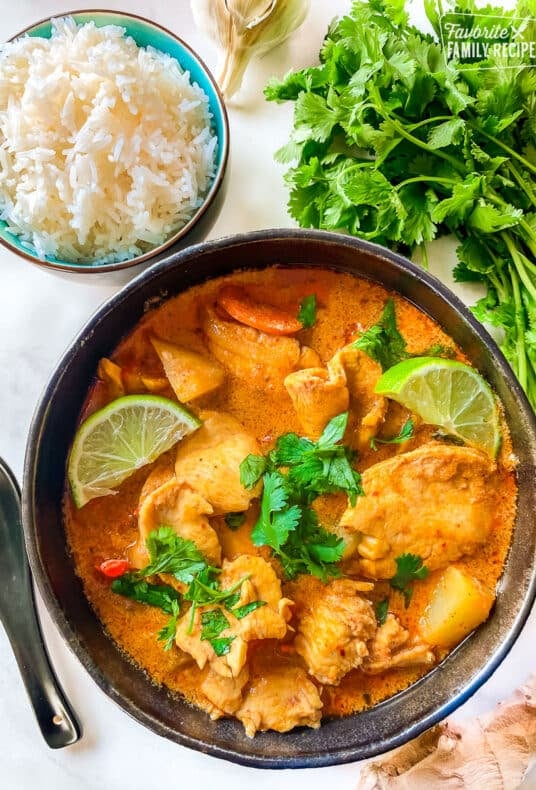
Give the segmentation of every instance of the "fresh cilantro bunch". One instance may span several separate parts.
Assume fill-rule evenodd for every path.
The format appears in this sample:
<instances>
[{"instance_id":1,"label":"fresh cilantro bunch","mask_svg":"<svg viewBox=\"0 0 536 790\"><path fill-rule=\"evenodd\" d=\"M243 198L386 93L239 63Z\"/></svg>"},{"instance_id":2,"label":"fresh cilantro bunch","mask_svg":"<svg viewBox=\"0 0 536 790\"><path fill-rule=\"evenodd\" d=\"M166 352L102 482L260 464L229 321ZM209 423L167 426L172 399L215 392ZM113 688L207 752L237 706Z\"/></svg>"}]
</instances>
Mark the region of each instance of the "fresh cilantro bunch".
<instances>
[{"instance_id":1,"label":"fresh cilantro bunch","mask_svg":"<svg viewBox=\"0 0 536 790\"><path fill-rule=\"evenodd\" d=\"M319 495L344 491L354 505L358 495L363 495L360 474L350 465L354 458L353 451L340 443L346 430L348 416L346 412L333 418L327 425L317 443L290 432L279 437L273 450L265 457L250 455L245 458L240 467L241 480L244 487L251 488L263 477L263 487L260 516L252 531L251 537L253 544L270 546L281 562L288 579L300 573L312 574L325 581L328 577L341 575L337 564L344 550L344 541L318 524L317 513L309 506Z\"/></svg>"},{"instance_id":2,"label":"fresh cilantro bunch","mask_svg":"<svg viewBox=\"0 0 536 790\"><path fill-rule=\"evenodd\" d=\"M293 165L285 177L290 189L289 213L301 226L345 231L409 253L419 246L426 264L425 242L452 232L460 241L454 277L459 281L478 281L487 285L487 295L472 308L477 318L503 329L502 349L536 408L536 68L524 62L488 60L467 65L447 61L439 41L409 25L403 0L354 0L347 15L331 24L321 50L319 65L288 74L282 81L272 80L264 90L268 101L295 101L294 126L290 142L275 154L278 161ZM449 11L477 15L480 27L484 17L505 16L503 8L476 9L474 0L460 0ZM514 17L536 18L536 0L519 0ZM427 13L438 31L434 1L426 0ZM528 41L535 36L534 24L528 21L522 34Z\"/></svg>"}]
</instances>

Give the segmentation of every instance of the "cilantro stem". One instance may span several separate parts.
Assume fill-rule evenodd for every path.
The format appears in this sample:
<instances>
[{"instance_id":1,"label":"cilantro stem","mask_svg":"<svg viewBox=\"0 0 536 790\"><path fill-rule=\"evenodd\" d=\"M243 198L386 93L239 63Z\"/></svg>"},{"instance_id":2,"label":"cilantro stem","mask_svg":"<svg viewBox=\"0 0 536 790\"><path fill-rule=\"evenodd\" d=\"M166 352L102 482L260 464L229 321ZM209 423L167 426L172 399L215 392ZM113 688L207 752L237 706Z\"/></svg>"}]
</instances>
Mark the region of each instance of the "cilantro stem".
<instances>
[{"instance_id":1,"label":"cilantro stem","mask_svg":"<svg viewBox=\"0 0 536 790\"><path fill-rule=\"evenodd\" d=\"M397 131L410 142L430 154L432 154L448 162L456 171L465 176L466 172L466 168L461 163L458 159L438 149L433 149L426 143L409 133L403 125L393 116L388 113L384 114L377 107L375 108L381 116L390 122Z\"/></svg>"},{"instance_id":2,"label":"cilantro stem","mask_svg":"<svg viewBox=\"0 0 536 790\"><path fill-rule=\"evenodd\" d=\"M413 124L408 124L408 126L412 131L423 126L439 121L441 122L446 121L452 121L452 115L443 115L441 116L436 116L422 120Z\"/></svg>"},{"instance_id":3,"label":"cilantro stem","mask_svg":"<svg viewBox=\"0 0 536 790\"><path fill-rule=\"evenodd\" d=\"M502 237L507 247L513 261L516 271L527 290L531 294L532 298L536 300L536 288L531 281L525 268L521 256L507 233L501 233Z\"/></svg>"},{"instance_id":4,"label":"cilantro stem","mask_svg":"<svg viewBox=\"0 0 536 790\"><path fill-rule=\"evenodd\" d=\"M421 254L421 265L422 265L424 269L428 270L429 268L429 263L428 256L426 248L426 243L423 241L420 246Z\"/></svg>"},{"instance_id":5,"label":"cilantro stem","mask_svg":"<svg viewBox=\"0 0 536 790\"><path fill-rule=\"evenodd\" d=\"M526 221L522 215L519 219L519 223L529 238L523 239L531 251L536 255L536 233L530 225ZM492 188L486 194L491 201L504 209L508 207L508 203L502 199L499 195L498 196Z\"/></svg>"},{"instance_id":6,"label":"cilantro stem","mask_svg":"<svg viewBox=\"0 0 536 790\"><path fill-rule=\"evenodd\" d=\"M507 168L510 172L516 181L518 185L525 193L531 202L534 207L536 207L536 195L532 189L529 181L525 181L517 170L512 162L507 162Z\"/></svg>"},{"instance_id":7,"label":"cilantro stem","mask_svg":"<svg viewBox=\"0 0 536 790\"><path fill-rule=\"evenodd\" d=\"M484 130L474 122L469 122L470 126L489 140L494 143L503 150L523 164L527 169L536 175L536 167L525 158L507 145L495 137Z\"/></svg>"},{"instance_id":8,"label":"cilantro stem","mask_svg":"<svg viewBox=\"0 0 536 790\"><path fill-rule=\"evenodd\" d=\"M517 332L516 340L516 344L518 359L518 375L520 383L523 389L527 391L528 387L527 364L527 356L524 337L525 331L524 309L521 298L518 276L515 269L510 269L510 273L512 284L514 298L515 312L515 320Z\"/></svg>"},{"instance_id":9,"label":"cilantro stem","mask_svg":"<svg viewBox=\"0 0 536 790\"><path fill-rule=\"evenodd\" d=\"M414 177L406 179L395 186L396 191L409 184L414 183L429 182L442 184L447 185L455 185L459 183L458 180L449 178L428 176L422 177Z\"/></svg>"}]
</instances>

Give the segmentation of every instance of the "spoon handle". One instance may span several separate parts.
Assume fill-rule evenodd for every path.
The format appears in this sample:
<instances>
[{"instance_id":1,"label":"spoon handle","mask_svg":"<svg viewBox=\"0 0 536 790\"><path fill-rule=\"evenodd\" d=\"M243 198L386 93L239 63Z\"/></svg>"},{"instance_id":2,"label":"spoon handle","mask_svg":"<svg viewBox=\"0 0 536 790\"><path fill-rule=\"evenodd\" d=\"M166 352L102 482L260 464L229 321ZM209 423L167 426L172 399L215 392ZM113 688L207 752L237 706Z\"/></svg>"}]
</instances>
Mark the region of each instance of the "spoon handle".
<instances>
[{"instance_id":1,"label":"spoon handle","mask_svg":"<svg viewBox=\"0 0 536 790\"><path fill-rule=\"evenodd\" d=\"M24 620L17 622L15 635L7 625L6 630L24 683L37 719L42 735L50 748L60 748L74 743L80 738L81 732L80 727L71 708L68 703L52 668L42 636L34 607L27 610Z\"/></svg>"},{"instance_id":2,"label":"spoon handle","mask_svg":"<svg viewBox=\"0 0 536 790\"><path fill-rule=\"evenodd\" d=\"M21 519L20 492L14 477L7 465L0 458L0 521L10 525L8 545L3 547L2 565L4 572L8 570L4 565L9 564L9 572L4 575L6 585L3 590L9 594L9 606L3 600L0 614L23 680L44 739L51 748L59 748L76 742L81 734L80 726L66 699L52 668L43 638L36 610L33 588L23 538Z\"/></svg>"}]
</instances>

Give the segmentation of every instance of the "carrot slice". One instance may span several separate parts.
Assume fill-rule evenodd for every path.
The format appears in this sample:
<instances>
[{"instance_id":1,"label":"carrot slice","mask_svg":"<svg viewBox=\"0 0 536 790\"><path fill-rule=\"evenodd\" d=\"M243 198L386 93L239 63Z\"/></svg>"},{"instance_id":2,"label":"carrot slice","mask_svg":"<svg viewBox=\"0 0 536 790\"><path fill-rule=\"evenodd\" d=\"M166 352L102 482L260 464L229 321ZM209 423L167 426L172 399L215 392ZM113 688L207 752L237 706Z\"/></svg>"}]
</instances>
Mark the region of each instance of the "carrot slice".
<instances>
[{"instance_id":1,"label":"carrot slice","mask_svg":"<svg viewBox=\"0 0 536 790\"><path fill-rule=\"evenodd\" d=\"M225 309L228 314L237 321L241 323L271 335L291 335L300 331L303 327L296 317L285 311L272 305L256 302L243 287L230 285L222 287L217 298L218 304Z\"/></svg>"}]
</instances>

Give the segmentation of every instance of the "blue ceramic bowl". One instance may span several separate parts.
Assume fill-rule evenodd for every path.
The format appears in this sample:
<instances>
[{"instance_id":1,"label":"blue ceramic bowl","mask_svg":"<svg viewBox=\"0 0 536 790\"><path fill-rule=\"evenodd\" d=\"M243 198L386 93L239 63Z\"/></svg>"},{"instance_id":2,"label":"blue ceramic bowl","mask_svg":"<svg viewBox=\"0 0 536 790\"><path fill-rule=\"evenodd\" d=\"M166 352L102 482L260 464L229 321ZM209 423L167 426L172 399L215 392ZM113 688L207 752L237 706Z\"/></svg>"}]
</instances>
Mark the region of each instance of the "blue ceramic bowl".
<instances>
[{"instance_id":1,"label":"blue ceramic bowl","mask_svg":"<svg viewBox=\"0 0 536 790\"><path fill-rule=\"evenodd\" d=\"M202 60L186 43L169 31L153 22L137 15L111 11L89 10L69 12L59 15L72 17L78 25L93 21L96 26L115 25L122 26L140 47L152 46L176 59L182 68L190 73L191 80L199 85L208 96L212 120L213 132L217 135L218 145L215 175L211 187L202 204L189 222L160 245L143 254L122 262L106 264L80 263L60 260L47 256L44 260L21 243L20 239L6 229L7 222L0 220L0 243L26 259L43 267L70 274L99 274L105 272L121 272L128 268L130 276L141 269L141 264L149 259L153 262L168 254L170 248L176 251L204 239L217 218L223 202L223 192L222 187L229 154L229 127L227 114L223 98L213 76ZM18 33L12 40L23 35L48 38L51 34L51 21L50 17Z\"/></svg>"}]
</instances>

